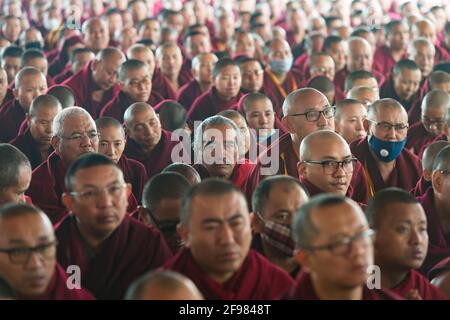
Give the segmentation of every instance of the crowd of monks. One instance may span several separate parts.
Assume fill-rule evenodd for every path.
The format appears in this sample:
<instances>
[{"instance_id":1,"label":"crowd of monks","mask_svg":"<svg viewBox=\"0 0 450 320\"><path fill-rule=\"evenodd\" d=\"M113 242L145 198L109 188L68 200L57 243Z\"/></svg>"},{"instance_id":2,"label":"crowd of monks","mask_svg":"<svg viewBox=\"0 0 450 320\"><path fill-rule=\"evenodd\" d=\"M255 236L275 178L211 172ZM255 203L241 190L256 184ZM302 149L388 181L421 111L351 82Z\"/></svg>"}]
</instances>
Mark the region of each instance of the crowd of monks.
<instances>
[{"instance_id":1,"label":"crowd of monks","mask_svg":"<svg viewBox=\"0 0 450 320\"><path fill-rule=\"evenodd\" d=\"M184 0L4 0L1 7L0 62L0 298L10 299L249 300L301 299L439 300L450 299L450 2L443 0L380 0Z\"/></svg>"}]
</instances>

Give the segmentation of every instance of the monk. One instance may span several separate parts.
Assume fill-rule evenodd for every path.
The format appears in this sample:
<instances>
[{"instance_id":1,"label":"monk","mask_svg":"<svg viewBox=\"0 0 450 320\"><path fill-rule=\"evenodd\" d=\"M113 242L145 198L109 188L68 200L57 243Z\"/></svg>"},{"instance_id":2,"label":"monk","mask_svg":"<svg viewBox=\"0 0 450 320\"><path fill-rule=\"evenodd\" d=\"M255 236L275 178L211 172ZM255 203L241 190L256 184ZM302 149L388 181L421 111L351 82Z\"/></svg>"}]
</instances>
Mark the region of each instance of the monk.
<instances>
[{"instance_id":1,"label":"monk","mask_svg":"<svg viewBox=\"0 0 450 320\"><path fill-rule=\"evenodd\" d=\"M102 50L108 47L110 41L108 28L104 20L98 17L93 17L84 22L82 26L82 33L84 36L84 43L86 47L94 52L94 54L98 54Z\"/></svg>"},{"instance_id":2,"label":"monk","mask_svg":"<svg viewBox=\"0 0 450 320\"><path fill-rule=\"evenodd\" d=\"M98 152L106 156L115 162L122 171L125 181L132 185L132 193L137 203L140 203L144 186L148 179L146 169L141 163L135 160L127 158L123 153L126 142L124 130L120 122L113 118L107 117L103 117L96 120L96 125L99 135L99 141ZM130 203L133 200L129 200Z\"/></svg>"},{"instance_id":3,"label":"monk","mask_svg":"<svg viewBox=\"0 0 450 320\"><path fill-rule=\"evenodd\" d=\"M368 116L364 123L364 127L368 135L366 138L354 141L351 145L352 152L363 165L365 173L368 179L369 197L372 197L377 191L387 187L398 187L408 191L414 187L422 174L419 158L405 148L408 125L408 119L406 111L400 103L395 100L387 98L379 100L374 103L369 107Z\"/></svg>"},{"instance_id":4,"label":"monk","mask_svg":"<svg viewBox=\"0 0 450 320\"><path fill-rule=\"evenodd\" d=\"M355 140L363 139L367 136L367 132L364 129L364 121L367 116L367 110L363 103L357 100L353 99L344 99L336 103L335 126L336 132L340 134L346 141L349 144Z\"/></svg>"},{"instance_id":5,"label":"monk","mask_svg":"<svg viewBox=\"0 0 450 320\"><path fill-rule=\"evenodd\" d=\"M379 288L369 289L368 269L373 263L373 245L372 240L374 233L369 227L363 212L357 203L341 195L333 194L323 194L312 198L309 202L301 207L295 217L293 229L296 240L297 253L295 257L302 269L301 273L297 277L296 285L286 294L284 298L295 300L389 300L400 298L387 290Z\"/></svg>"},{"instance_id":6,"label":"monk","mask_svg":"<svg viewBox=\"0 0 450 320\"><path fill-rule=\"evenodd\" d=\"M356 86L358 87L354 87L348 92L347 97L349 99L353 99L358 101L365 107L366 111L366 113L368 109L371 104L380 99L379 92L378 88L369 87L365 86Z\"/></svg>"},{"instance_id":7,"label":"monk","mask_svg":"<svg viewBox=\"0 0 450 320\"><path fill-rule=\"evenodd\" d=\"M408 113L408 121L411 125L420 120L420 94L421 72L417 64L411 60L404 59L396 63L395 64L392 71L391 78L387 79L380 89L380 98L391 98L397 100L405 108Z\"/></svg>"},{"instance_id":8,"label":"monk","mask_svg":"<svg viewBox=\"0 0 450 320\"><path fill-rule=\"evenodd\" d=\"M318 75L308 80L305 86L306 87L312 88L317 90L325 95L330 105L335 105L336 101L343 99L343 94L339 92L336 92L336 89L332 81L330 78L324 75Z\"/></svg>"},{"instance_id":9,"label":"monk","mask_svg":"<svg viewBox=\"0 0 450 320\"><path fill-rule=\"evenodd\" d=\"M128 138L125 147L124 153L127 157L141 162L145 166L149 178L150 178L172 162L171 154L173 149L178 142L173 140L171 133L161 129L161 124L154 110L150 105L141 102L137 102L128 107L124 115L125 131Z\"/></svg>"},{"instance_id":10,"label":"monk","mask_svg":"<svg viewBox=\"0 0 450 320\"><path fill-rule=\"evenodd\" d=\"M429 143L436 139L436 137L445 133L445 116L450 107L450 95L446 92L438 90L432 90L426 95L422 101L421 110L421 121L413 125L408 131L408 139L405 147L416 154L421 157L423 151Z\"/></svg>"},{"instance_id":11,"label":"monk","mask_svg":"<svg viewBox=\"0 0 450 320\"><path fill-rule=\"evenodd\" d=\"M16 75L20 69L21 56L23 53L23 48L12 45L7 47L2 51L1 58L1 67L6 71L8 84L10 84L14 82Z\"/></svg>"},{"instance_id":12,"label":"monk","mask_svg":"<svg viewBox=\"0 0 450 320\"><path fill-rule=\"evenodd\" d=\"M8 89L7 75L5 70L1 66L0 69L0 108L6 104L9 100L14 99L13 91L9 88Z\"/></svg>"},{"instance_id":13,"label":"monk","mask_svg":"<svg viewBox=\"0 0 450 320\"><path fill-rule=\"evenodd\" d=\"M61 106L63 109L69 107L75 106L75 97L72 91L69 87L62 85L54 85L47 90L47 94L54 97L60 102Z\"/></svg>"},{"instance_id":14,"label":"monk","mask_svg":"<svg viewBox=\"0 0 450 320\"><path fill-rule=\"evenodd\" d=\"M15 203L30 202L25 195L25 193L29 187L31 179L31 173L32 171L30 163L27 157L17 148L9 144L0 143L0 163L3 163L0 167L0 206L9 203Z\"/></svg>"},{"instance_id":15,"label":"monk","mask_svg":"<svg viewBox=\"0 0 450 320\"><path fill-rule=\"evenodd\" d=\"M407 51L408 58L416 62L420 69L423 78L425 79L431 74L434 64L435 48L432 42L425 38L416 38L412 39L408 46Z\"/></svg>"},{"instance_id":16,"label":"monk","mask_svg":"<svg viewBox=\"0 0 450 320\"><path fill-rule=\"evenodd\" d=\"M138 60L131 59L122 63L119 70L118 82L120 90L119 94L115 97L102 108L100 112L101 117L106 116L115 118L122 123L125 110L132 104L136 102L144 102L154 106L164 99L152 89L152 81L146 64Z\"/></svg>"},{"instance_id":17,"label":"monk","mask_svg":"<svg viewBox=\"0 0 450 320\"><path fill-rule=\"evenodd\" d=\"M102 50L97 54L95 59L87 64L84 69L78 72L62 83L72 89L75 95L76 105L81 106L86 109L93 118L96 119L102 107L114 97L120 91L117 81L118 73L120 66L125 60L123 53L115 48L109 47Z\"/></svg>"},{"instance_id":18,"label":"monk","mask_svg":"<svg viewBox=\"0 0 450 320\"><path fill-rule=\"evenodd\" d=\"M252 243L252 248L266 257L269 261L283 269L295 278L299 271L299 267L295 260L295 241L292 226L297 210L308 201L308 196L307 192L297 179L287 176L277 175L266 179L261 182L253 193L252 202L253 213L252 228L254 232Z\"/></svg>"},{"instance_id":19,"label":"monk","mask_svg":"<svg viewBox=\"0 0 450 320\"><path fill-rule=\"evenodd\" d=\"M146 64L148 68L150 76L153 78L155 71L156 64L154 55L152 50L146 46L142 44L135 44L129 48L127 52L127 58L129 59L133 59L138 60Z\"/></svg>"},{"instance_id":20,"label":"monk","mask_svg":"<svg viewBox=\"0 0 450 320\"><path fill-rule=\"evenodd\" d=\"M192 59L196 56L203 53L208 53L212 52L210 39L209 34L201 31L197 31L187 31L184 35L183 48L185 53L184 60L182 66L181 72L187 77L192 77L191 71L192 63Z\"/></svg>"},{"instance_id":21,"label":"monk","mask_svg":"<svg viewBox=\"0 0 450 320\"><path fill-rule=\"evenodd\" d=\"M355 87L361 86L365 86L374 89L378 90L379 86L377 79L374 76L371 72L363 70L358 70L349 73L345 80L344 92L346 93L350 92L351 89Z\"/></svg>"},{"instance_id":22,"label":"monk","mask_svg":"<svg viewBox=\"0 0 450 320\"><path fill-rule=\"evenodd\" d=\"M212 74L215 64L218 60L216 56L212 53L201 53L195 56L192 60L192 66L191 71L193 79L180 88L177 94L176 99L187 111L191 108L196 98L209 90L212 86L213 82L213 78Z\"/></svg>"},{"instance_id":23,"label":"monk","mask_svg":"<svg viewBox=\"0 0 450 320\"><path fill-rule=\"evenodd\" d=\"M434 63L437 63L441 61L446 61L450 60L450 55L444 50L440 47L436 45L437 41L436 36L436 28L430 20L424 19L418 21L414 23L411 29L412 37L417 38L422 37L427 39L434 45L435 49L434 59Z\"/></svg>"},{"instance_id":24,"label":"monk","mask_svg":"<svg viewBox=\"0 0 450 320\"><path fill-rule=\"evenodd\" d=\"M187 179L179 173L173 172L164 172L156 175L149 180L145 185L142 200L142 205L139 209L139 220L148 225L153 225L161 232L173 254L177 253L183 246L184 244L177 232L177 226L180 221L181 204L182 198L191 186Z\"/></svg>"},{"instance_id":25,"label":"monk","mask_svg":"<svg viewBox=\"0 0 450 320\"><path fill-rule=\"evenodd\" d=\"M56 235L59 242L57 257L62 266L77 265L82 272L81 283L99 299L122 299L130 283L146 271L160 267L171 255L170 251L161 234L155 229L144 225L127 215L127 199L131 192L131 185L125 182L122 172L115 162L105 156L93 153L84 155L75 161L68 170L65 181L66 191L61 198L71 215L66 217L56 230Z\"/></svg>"},{"instance_id":26,"label":"monk","mask_svg":"<svg viewBox=\"0 0 450 320\"><path fill-rule=\"evenodd\" d=\"M249 32L242 29L237 29L234 34L231 44L232 57L245 56L251 58L255 58L256 51L255 40L254 34Z\"/></svg>"},{"instance_id":27,"label":"monk","mask_svg":"<svg viewBox=\"0 0 450 320\"><path fill-rule=\"evenodd\" d=\"M187 277L177 272L165 270L167 271L155 271L147 273L136 280L128 289L125 298L127 300L204 300L203 296L193 282Z\"/></svg>"},{"instance_id":28,"label":"monk","mask_svg":"<svg viewBox=\"0 0 450 320\"><path fill-rule=\"evenodd\" d=\"M433 171L431 179L432 183L432 188L428 188L426 192L418 198L424 209L427 216L428 225L429 245L426 259L420 270L423 274L427 274L440 260L450 256L450 245L448 239L448 235L450 231L448 227L448 223L450 215L447 203L448 193L447 187L448 183L448 174L450 166L450 149L447 145L437 155L433 165Z\"/></svg>"},{"instance_id":29,"label":"monk","mask_svg":"<svg viewBox=\"0 0 450 320\"><path fill-rule=\"evenodd\" d=\"M13 92L15 99L11 100L0 109L0 141L4 142L8 142L15 138L19 132L19 129L22 123L25 119L30 107L32 100L39 95L44 94L47 89L47 85L45 77L40 71L32 67L27 67L21 70L20 70L16 77Z\"/></svg>"},{"instance_id":30,"label":"monk","mask_svg":"<svg viewBox=\"0 0 450 320\"><path fill-rule=\"evenodd\" d=\"M189 135L191 134L191 130L187 123L187 112L185 108L181 104L176 101L172 100L164 100L154 107L156 113L157 112L160 120L162 129L167 131L172 132L179 130L183 130Z\"/></svg>"},{"instance_id":31,"label":"monk","mask_svg":"<svg viewBox=\"0 0 450 320\"><path fill-rule=\"evenodd\" d=\"M34 170L31 183L27 193L33 200L34 204L43 210L49 217L53 224L60 222L68 213L61 200L62 193L66 191L64 180L67 170L71 163L81 155L85 153L97 152L98 148L98 134L95 123L87 111L79 107L69 107L59 112L53 120L53 136L51 140L51 144L54 150L45 161Z\"/></svg>"},{"instance_id":32,"label":"monk","mask_svg":"<svg viewBox=\"0 0 450 320\"><path fill-rule=\"evenodd\" d=\"M240 90L241 82L241 73L238 64L232 60L227 58L225 58L218 61L214 67L213 72L213 87L197 98L189 110L188 115L189 122L201 121L222 111L230 108L237 104L241 96Z\"/></svg>"},{"instance_id":33,"label":"monk","mask_svg":"<svg viewBox=\"0 0 450 320\"><path fill-rule=\"evenodd\" d=\"M65 69L58 74L54 76L53 80L55 84L59 84L63 82L81 70L91 61L95 59L94 52L87 48L84 47L80 48L75 48L72 52L70 59L70 64L67 65Z\"/></svg>"},{"instance_id":34,"label":"monk","mask_svg":"<svg viewBox=\"0 0 450 320\"><path fill-rule=\"evenodd\" d=\"M48 87L54 84L52 77L48 76L48 61L46 57L42 51L38 49L28 49L22 54L21 58L21 62L20 69L27 67L33 67L37 69L43 73L46 78L47 83Z\"/></svg>"},{"instance_id":35,"label":"monk","mask_svg":"<svg viewBox=\"0 0 450 320\"><path fill-rule=\"evenodd\" d=\"M430 75L428 79L429 89L432 90L441 90L450 93L450 74L442 71L435 71L430 74Z\"/></svg>"},{"instance_id":36,"label":"monk","mask_svg":"<svg viewBox=\"0 0 450 320\"><path fill-rule=\"evenodd\" d=\"M250 217L244 195L230 183L222 180L208 179L192 187L183 199L181 217L180 233L186 242L185 248L165 264L164 268L182 273L193 281L206 299L237 300L274 299L293 284L293 280L285 271L271 263L259 253L250 249L251 241L251 234Z\"/></svg>"},{"instance_id":37,"label":"monk","mask_svg":"<svg viewBox=\"0 0 450 320\"><path fill-rule=\"evenodd\" d=\"M311 78L322 75L328 77L332 82L335 76L335 65L334 61L331 56L325 53L321 52L317 52L312 54L309 58L308 62L309 72L309 76L305 74L305 81L307 81Z\"/></svg>"},{"instance_id":38,"label":"monk","mask_svg":"<svg viewBox=\"0 0 450 320\"><path fill-rule=\"evenodd\" d=\"M41 95L32 100L28 114L26 116L26 120L28 127L25 132L21 134L11 141L11 144L15 146L25 154L30 161L33 170L48 158L49 154L53 152L53 149L51 145L51 140L53 136L52 126L54 117L62 110L61 105L57 99L50 95Z\"/></svg>"},{"instance_id":39,"label":"monk","mask_svg":"<svg viewBox=\"0 0 450 320\"><path fill-rule=\"evenodd\" d=\"M16 298L28 300L93 300L92 294L82 288L70 288L66 285L70 282L65 271L56 261L56 248L57 242L52 225L46 214L37 208L26 204L10 204L0 208L0 277L4 279L14 292Z\"/></svg>"},{"instance_id":40,"label":"monk","mask_svg":"<svg viewBox=\"0 0 450 320\"><path fill-rule=\"evenodd\" d=\"M427 219L424 210L418 201L406 191L396 188L388 188L378 192L369 202L365 212L370 225L376 233L374 244L374 261L381 271L381 288L388 288L406 299L413 300L443 300L447 298L441 290L430 284L427 278L415 270L421 267L425 259L428 246Z\"/></svg>"},{"instance_id":41,"label":"monk","mask_svg":"<svg viewBox=\"0 0 450 320\"><path fill-rule=\"evenodd\" d=\"M192 186L201 182L201 178L199 174L191 165L184 163L179 162L175 162L167 166L162 172L173 172L178 173L185 177L191 186Z\"/></svg>"},{"instance_id":42,"label":"monk","mask_svg":"<svg viewBox=\"0 0 450 320\"><path fill-rule=\"evenodd\" d=\"M334 60L335 68L335 73L336 73L344 69L346 65L346 58L347 52L346 54L345 44L344 40L340 37L335 35L329 35L324 41L322 51L328 54Z\"/></svg>"}]
</instances>

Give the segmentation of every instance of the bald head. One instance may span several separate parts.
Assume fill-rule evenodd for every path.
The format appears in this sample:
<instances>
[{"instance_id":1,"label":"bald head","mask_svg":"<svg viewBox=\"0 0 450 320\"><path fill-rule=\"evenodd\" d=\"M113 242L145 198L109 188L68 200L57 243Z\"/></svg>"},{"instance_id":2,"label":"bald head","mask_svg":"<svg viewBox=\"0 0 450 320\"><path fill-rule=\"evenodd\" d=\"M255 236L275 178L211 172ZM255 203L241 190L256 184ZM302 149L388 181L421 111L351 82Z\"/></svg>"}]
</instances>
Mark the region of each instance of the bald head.
<instances>
[{"instance_id":1,"label":"bald head","mask_svg":"<svg viewBox=\"0 0 450 320\"><path fill-rule=\"evenodd\" d=\"M435 71L430 74L430 75L428 79L429 85L431 90L437 89L440 90L450 93L450 74L446 72L442 71Z\"/></svg>"},{"instance_id":2,"label":"bald head","mask_svg":"<svg viewBox=\"0 0 450 320\"><path fill-rule=\"evenodd\" d=\"M154 110L149 104L142 102L138 102L129 106L126 110L124 114L124 122L126 127L129 128L132 126L132 123L136 115L146 112L150 112L152 115L156 115Z\"/></svg>"},{"instance_id":3,"label":"bald head","mask_svg":"<svg viewBox=\"0 0 450 320\"><path fill-rule=\"evenodd\" d=\"M199 183L201 182L201 178L198 172L191 166L187 164L179 162L175 163L173 163L166 167L163 171L164 172L175 172L180 174L186 178L190 184L190 185L194 185Z\"/></svg>"},{"instance_id":4,"label":"bald head","mask_svg":"<svg viewBox=\"0 0 450 320\"><path fill-rule=\"evenodd\" d=\"M372 120L376 119L377 116L382 113L386 111L393 111L402 113L404 118L408 120L408 116L406 111L402 105L397 101L394 99L389 98L385 98L375 102L369 107L368 114L368 118Z\"/></svg>"},{"instance_id":5,"label":"bald head","mask_svg":"<svg viewBox=\"0 0 450 320\"><path fill-rule=\"evenodd\" d=\"M56 98L60 103L62 108L65 109L63 108L71 107L75 105L75 97L72 91L68 86L62 85L55 85L50 88L47 92L47 94L52 96Z\"/></svg>"},{"instance_id":6,"label":"bald head","mask_svg":"<svg viewBox=\"0 0 450 320\"><path fill-rule=\"evenodd\" d=\"M422 167L424 171L428 171L431 175L431 173L433 169L433 165L437 155L442 149L450 145L450 142L441 140L442 141L436 141L427 146L423 153L422 158Z\"/></svg>"},{"instance_id":7,"label":"bald head","mask_svg":"<svg viewBox=\"0 0 450 320\"><path fill-rule=\"evenodd\" d=\"M282 107L283 111L283 116L287 116L295 112L299 112L298 109L303 109L307 108L309 103L313 100L318 100L324 102L328 101L325 95L316 89L312 88L302 88L292 92L286 97Z\"/></svg>"},{"instance_id":8,"label":"bald head","mask_svg":"<svg viewBox=\"0 0 450 320\"><path fill-rule=\"evenodd\" d=\"M36 77L41 79L41 82L45 82L46 85L46 80L45 76L42 72L37 69L33 67L25 67L20 70L16 75L15 80L15 88L18 89L24 84L24 80L29 78Z\"/></svg>"},{"instance_id":9,"label":"bald head","mask_svg":"<svg viewBox=\"0 0 450 320\"><path fill-rule=\"evenodd\" d=\"M413 38L423 37L428 39L432 43L434 44L436 40L436 34L435 27L431 22L431 21L424 19L425 20L420 20L414 23L412 27L412 30Z\"/></svg>"},{"instance_id":10,"label":"bald head","mask_svg":"<svg viewBox=\"0 0 450 320\"><path fill-rule=\"evenodd\" d=\"M102 130L108 128L112 128L117 129L121 134L123 139L124 137L125 139L125 135L123 127L120 122L116 119L111 117L102 117L95 120L95 123L98 131L101 133Z\"/></svg>"},{"instance_id":11,"label":"bald head","mask_svg":"<svg viewBox=\"0 0 450 320\"><path fill-rule=\"evenodd\" d=\"M360 70L371 71L373 58L373 51L371 46L368 41L360 37L351 37L348 41L347 67L349 72Z\"/></svg>"},{"instance_id":12,"label":"bald head","mask_svg":"<svg viewBox=\"0 0 450 320\"><path fill-rule=\"evenodd\" d=\"M96 60L106 61L117 60L121 60L123 63L126 59L124 55L121 50L118 49L113 47L108 47L106 48L101 50L96 56Z\"/></svg>"},{"instance_id":13,"label":"bald head","mask_svg":"<svg viewBox=\"0 0 450 320\"><path fill-rule=\"evenodd\" d=\"M62 108L61 104L60 104L59 100L52 96L53 95L42 95L35 98L32 102L30 106L29 113L30 117L36 117L40 110L46 109L51 110L55 110L57 114Z\"/></svg>"},{"instance_id":14,"label":"bald head","mask_svg":"<svg viewBox=\"0 0 450 320\"><path fill-rule=\"evenodd\" d=\"M91 49L92 51L97 52L107 47L109 42L109 33L108 28L105 21L99 17L95 17L88 20L83 24L82 29L82 33L84 36L84 42L87 48Z\"/></svg>"},{"instance_id":15,"label":"bald head","mask_svg":"<svg viewBox=\"0 0 450 320\"><path fill-rule=\"evenodd\" d=\"M351 154L350 149L346 141L338 134L333 131L329 130L320 130L322 131L317 131L310 134L303 139L300 148L300 161L311 160L316 160L317 156L317 151L325 146L329 146L333 145L337 146L346 152L346 153Z\"/></svg>"},{"instance_id":16,"label":"bald head","mask_svg":"<svg viewBox=\"0 0 450 320\"><path fill-rule=\"evenodd\" d=\"M369 87L365 86L359 86L352 88L348 93L346 98L353 99L360 101L367 109L369 105L376 101L380 99L379 92L378 88Z\"/></svg>"},{"instance_id":17,"label":"bald head","mask_svg":"<svg viewBox=\"0 0 450 320\"><path fill-rule=\"evenodd\" d=\"M449 109L450 105L450 94L444 91L440 90L433 90L429 92L428 92L424 98L422 102L422 114L427 113L425 112L429 109L439 109L443 110L443 115Z\"/></svg>"}]
</instances>

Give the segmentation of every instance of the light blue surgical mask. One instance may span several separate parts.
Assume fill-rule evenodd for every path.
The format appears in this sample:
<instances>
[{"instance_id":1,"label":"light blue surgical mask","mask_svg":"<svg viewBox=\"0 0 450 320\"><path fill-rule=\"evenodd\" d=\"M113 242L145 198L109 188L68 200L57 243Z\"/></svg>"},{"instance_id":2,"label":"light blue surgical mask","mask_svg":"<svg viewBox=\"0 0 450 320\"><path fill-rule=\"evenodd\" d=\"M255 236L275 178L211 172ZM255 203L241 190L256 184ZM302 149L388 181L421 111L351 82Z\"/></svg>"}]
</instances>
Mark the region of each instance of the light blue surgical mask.
<instances>
[{"instance_id":1,"label":"light blue surgical mask","mask_svg":"<svg viewBox=\"0 0 450 320\"><path fill-rule=\"evenodd\" d=\"M369 143L372 149L375 153L378 158L379 159L384 162L390 162L396 159L400 154L404 148L407 141L407 138L401 141L387 141L381 140L373 135L369 139Z\"/></svg>"},{"instance_id":2,"label":"light blue surgical mask","mask_svg":"<svg viewBox=\"0 0 450 320\"><path fill-rule=\"evenodd\" d=\"M291 69L293 62L293 57L282 60L271 60L270 63L270 67L273 72L279 74L286 73Z\"/></svg>"}]
</instances>

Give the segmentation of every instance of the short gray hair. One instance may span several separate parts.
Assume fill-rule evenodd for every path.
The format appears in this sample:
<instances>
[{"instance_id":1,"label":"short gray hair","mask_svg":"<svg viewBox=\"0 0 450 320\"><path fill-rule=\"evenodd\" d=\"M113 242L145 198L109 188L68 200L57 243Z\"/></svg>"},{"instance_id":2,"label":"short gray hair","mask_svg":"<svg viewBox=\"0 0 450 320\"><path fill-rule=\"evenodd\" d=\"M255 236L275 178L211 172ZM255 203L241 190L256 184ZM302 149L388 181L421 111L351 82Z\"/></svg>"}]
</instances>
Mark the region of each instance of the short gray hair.
<instances>
[{"instance_id":1,"label":"short gray hair","mask_svg":"<svg viewBox=\"0 0 450 320\"><path fill-rule=\"evenodd\" d=\"M96 129L96 125L95 122L89 113L84 109L80 107L75 106L73 107L69 107L62 110L55 117L53 121L53 127L52 125L54 137L55 136L56 136L60 137L62 134L64 122L68 119L74 116L83 115L89 118L92 123Z\"/></svg>"}]
</instances>

